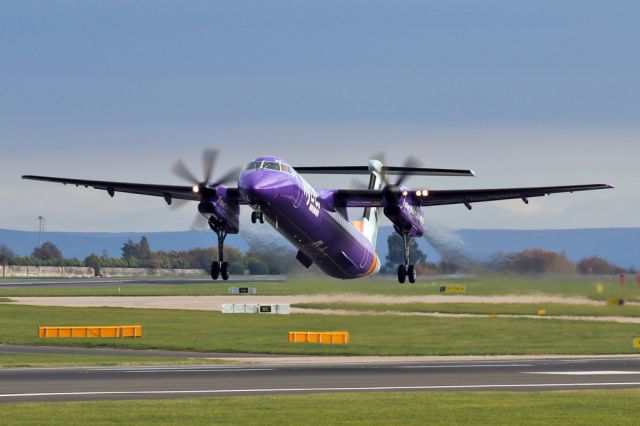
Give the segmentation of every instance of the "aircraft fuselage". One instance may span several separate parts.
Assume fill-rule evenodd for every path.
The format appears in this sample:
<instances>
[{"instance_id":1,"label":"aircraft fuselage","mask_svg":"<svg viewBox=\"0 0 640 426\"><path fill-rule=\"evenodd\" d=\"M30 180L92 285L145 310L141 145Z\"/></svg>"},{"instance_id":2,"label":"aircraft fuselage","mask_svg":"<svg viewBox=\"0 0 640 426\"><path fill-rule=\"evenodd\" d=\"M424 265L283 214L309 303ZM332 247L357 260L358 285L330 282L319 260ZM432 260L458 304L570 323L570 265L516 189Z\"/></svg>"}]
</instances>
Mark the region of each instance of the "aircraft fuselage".
<instances>
[{"instance_id":1,"label":"aircraft fuselage","mask_svg":"<svg viewBox=\"0 0 640 426\"><path fill-rule=\"evenodd\" d=\"M300 175L286 165L283 171L263 167L247 168L239 176L239 188L242 196L254 209L262 212L267 222L324 272L333 277L344 279L359 278L379 271L380 263L372 242L363 234L337 209L325 204L322 196ZM256 162L267 161L275 162L276 158L257 159Z\"/></svg>"}]
</instances>

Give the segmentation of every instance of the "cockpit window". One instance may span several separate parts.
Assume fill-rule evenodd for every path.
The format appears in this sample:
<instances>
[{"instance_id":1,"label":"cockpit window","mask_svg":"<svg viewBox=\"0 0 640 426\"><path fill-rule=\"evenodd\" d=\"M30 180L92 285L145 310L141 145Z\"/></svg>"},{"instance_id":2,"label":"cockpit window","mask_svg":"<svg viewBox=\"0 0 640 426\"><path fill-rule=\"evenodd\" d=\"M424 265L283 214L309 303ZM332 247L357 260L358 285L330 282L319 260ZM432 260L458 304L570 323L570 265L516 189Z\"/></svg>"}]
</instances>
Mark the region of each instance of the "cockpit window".
<instances>
[{"instance_id":1,"label":"cockpit window","mask_svg":"<svg viewBox=\"0 0 640 426\"><path fill-rule=\"evenodd\" d=\"M245 168L245 170L249 170L264 169L280 171L291 174L291 169L288 165L276 162L262 161L253 161L248 164Z\"/></svg>"},{"instance_id":2,"label":"cockpit window","mask_svg":"<svg viewBox=\"0 0 640 426\"><path fill-rule=\"evenodd\" d=\"M291 174L291 171L289 166L281 163L280 166L281 171L285 172L289 174Z\"/></svg>"},{"instance_id":3,"label":"cockpit window","mask_svg":"<svg viewBox=\"0 0 640 426\"><path fill-rule=\"evenodd\" d=\"M271 162L267 162L265 161L262 166L262 168L280 171L279 163Z\"/></svg>"}]
</instances>

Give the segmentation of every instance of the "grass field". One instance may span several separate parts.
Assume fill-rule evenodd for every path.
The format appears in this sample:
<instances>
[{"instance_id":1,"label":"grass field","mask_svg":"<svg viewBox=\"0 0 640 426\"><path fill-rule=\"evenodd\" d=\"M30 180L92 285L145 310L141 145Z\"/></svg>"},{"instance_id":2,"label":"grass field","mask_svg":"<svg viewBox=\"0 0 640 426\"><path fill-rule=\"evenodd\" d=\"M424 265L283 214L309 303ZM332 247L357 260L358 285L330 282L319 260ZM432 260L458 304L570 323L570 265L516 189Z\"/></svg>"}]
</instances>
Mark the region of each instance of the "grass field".
<instances>
[{"instance_id":1,"label":"grass field","mask_svg":"<svg viewBox=\"0 0 640 426\"><path fill-rule=\"evenodd\" d=\"M1 405L4 419L11 419L12 424L149 424L155 425L174 424L215 425L228 424L280 424L287 425L310 424L361 424L384 425L395 424L418 425L547 425L552 424L575 425L638 425L638 406L640 402L640 390L604 390L600 391L537 392L435 392L318 394L208 398L146 401L67 402L43 403L10 403Z\"/></svg>"},{"instance_id":2,"label":"grass field","mask_svg":"<svg viewBox=\"0 0 640 426\"><path fill-rule=\"evenodd\" d=\"M259 295L321 294L353 293L360 294L405 295L430 295L439 294L440 285L461 284L466 286L465 294L474 295L527 294L541 293L568 296L582 296L600 300L606 300L612 297L621 297L627 300L640 300L640 286L630 283L623 287L618 284L616 276L605 279L582 277L559 278L549 277L531 278L515 276L493 276L452 280L439 280L423 277L418 283L399 285L392 277L347 281L334 280L312 275L292 277L287 282L239 284L242 286L256 287ZM221 282L213 283L152 285L148 284L134 285L79 288L28 287L17 289L0 289L0 297L21 296L119 296L186 295L226 295L229 287L240 285ZM603 294L597 294L596 287L599 283L603 285Z\"/></svg>"},{"instance_id":3,"label":"grass field","mask_svg":"<svg viewBox=\"0 0 640 426\"><path fill-rule=\"evenodd\" d=\"M77 366L125 366L134 365L138 366L147 365L182 365L205 364L212 364L221 363L221 361L215 360L184 358L158 357L125 356L113 355L54 355L44 354L10 355L0 354L0 368L35 367L54 367ZM225 362L225 364L232 363L232 361Z\"/></svg>"},{"instance_id":4,"label":"grass field","mask_svg":"<svg viewBox=\"0 0 640 426\"><path fill-rule=\"evenodd\" d=\"M494 314L521 315L537 315L538 310L544 309L547 316L617 316L640 317L640 306L613 306L602 304L602 306L559 304L552 303L544 304L513 303L509 304L473 303L443 303L439 304L421 303L383 304L357 303L348 303L338 302L336 303L299 303L291 306L295 307L321 310L328 309L335 309L355 311L400 312L435 313L468 314Z\"/></svg>"},{"instance_id":5,"label":"grass field","mask_svg":"<svg viewBox=\"0 0 640 426\"><path fill-rule=\"evenodd\" d=\"M640 333L637 325L600 322L498 318L442 318L383 316L276 315L272 316L222 314L217 312L145 309L38 307L4 304L0 308L0 343L39 344L70 346L97 346L143 348L159 348L215 352L238 352L294 354L363 355L449 355L536 354L613 354L636 353L632 346L632 339ZM37 339L36 334L38 325L110 325L142 324L144 337L138 339ZM337 346L289 344L287 340L288 331L318 331L349 330L353 340L349 346Z\"/></svg>"}]
</instances>

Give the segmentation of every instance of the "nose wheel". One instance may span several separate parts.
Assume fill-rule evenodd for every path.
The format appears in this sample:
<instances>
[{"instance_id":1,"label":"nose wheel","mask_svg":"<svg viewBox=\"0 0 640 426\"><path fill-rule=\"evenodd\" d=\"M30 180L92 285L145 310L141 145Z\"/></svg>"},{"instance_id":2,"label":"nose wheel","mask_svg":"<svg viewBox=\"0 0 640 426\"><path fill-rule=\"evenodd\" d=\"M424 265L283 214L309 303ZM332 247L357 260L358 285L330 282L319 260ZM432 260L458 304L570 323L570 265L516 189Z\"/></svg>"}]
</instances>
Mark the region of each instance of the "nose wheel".
<instances>
[{"instance_id":1,"label":"nose wheel","mask_svg":"<svg viewBox=\"0 0 640 426\"><path fill-rule=\"evenodd\" d=\"M264 223L264 215L262 211L253 211L251 214L251 220L254 224L258 222L262 224Z\"/></svg>"},{"instance_id":2,"label":"nose wheel","mask_svg":"<svg viewBox=\"0 0 640 426\"><path fill-rule=\"evenodd\" d=\"M400 265L399 265L397 273L399 283L404 284L408 278L410 283L415 283L417 275L415 265L409 264L410 260L410 237L406 234L402 234L403 241L404 247L405 263Z\"/></svg>"}]
</instances>

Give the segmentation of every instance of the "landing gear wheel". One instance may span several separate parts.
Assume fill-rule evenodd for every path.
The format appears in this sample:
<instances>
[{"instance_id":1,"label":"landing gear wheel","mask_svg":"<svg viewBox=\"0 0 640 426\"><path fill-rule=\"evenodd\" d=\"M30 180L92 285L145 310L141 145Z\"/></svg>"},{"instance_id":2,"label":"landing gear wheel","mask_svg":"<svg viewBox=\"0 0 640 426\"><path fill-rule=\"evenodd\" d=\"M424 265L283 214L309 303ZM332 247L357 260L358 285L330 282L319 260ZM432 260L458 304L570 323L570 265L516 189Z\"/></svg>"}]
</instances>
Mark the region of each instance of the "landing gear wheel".
<instances>
[{"instance_id":1,"label":"landing gear wheel","mask_svg":"<svg viewBox=\"0 0 640 426\"><path fill-rule=\"evenodd\" d=\"M407 276L407 270L406 265L399 265L398 270L398 280L401 284L405 283Z\"/></svg>"},{"instance_id":2,"label":"landing gear wheel","mask_svg":"<svg viewBox=\"0 0 640 426\"><path fill-rule=\"evenodd\" d=\"M213 280L217 280L219 276L221 271L220 264L219 262L212 262L211 267L211 276Z\"/></svg>"},{"instance_id":3,"label":"landing gear wheel","mask_svg":"<svg viewBox=\"0 0 640 426\"><path fill-rule=\"evenodd\" d=\"M264 222L264 216L263 212L259 211L253 211L251 214L251 220L254 224L258 222L259 221L262 225Z\"/></svg>"},{"instance_id":4,"label":"landing gear wheel","mask_svg":"<svg viewBox=\"0 0 640 426\"><path fill-rule=\"evenodd\" d=\"M228 262L224 262L222 263L221 272L221 276L223 280L228 280L230 276L230 267Z\"/></svg>"},{"instance_id":5,"label":"landing gear wheel","mask_svg":"<svg viewBox=\"0 0 640 426\"><path fill-rule=\"evenodd\" d=\"M415 266L413 265L409 265L407 269L407 276L409 280L410 283L415 283L417 274L416 273Z\"/></svg>"}]
</instances>

